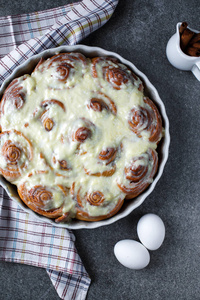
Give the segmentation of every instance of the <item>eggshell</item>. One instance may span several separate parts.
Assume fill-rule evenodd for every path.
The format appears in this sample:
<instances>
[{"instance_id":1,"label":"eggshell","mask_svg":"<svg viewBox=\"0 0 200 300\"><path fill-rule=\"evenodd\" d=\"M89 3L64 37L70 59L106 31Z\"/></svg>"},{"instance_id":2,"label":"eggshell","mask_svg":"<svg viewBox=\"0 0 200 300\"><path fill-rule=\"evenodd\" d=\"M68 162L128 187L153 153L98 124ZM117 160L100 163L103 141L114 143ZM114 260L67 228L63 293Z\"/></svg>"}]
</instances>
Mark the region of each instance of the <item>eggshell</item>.
<instances>
[{"instance_id":1,"label":"eggshell","mask_svg":"<svg viewBox=\"0 0 200 300\"><path fill-rule=\"evenodd\" d=\"M126 239L118 242L116 244L114 248L114 253L118 261L124 266L128 268L137 270L145 268L149 263L150 261L150 256L148 251L142 244L138 242L133 240Z\"/></svg>"},{"instance_id":2,"label":"eggshell","mask_svg":"<svg viewBox=\"0 0 200 300\"><path fill-rule=\"evenodd\" d=\"M154 214L151 213L144 215L139 221L137 225L137 230L138 236L141 242L147 249L152 250L157 250L162 244L164 240L165 234L165 226L161 218Z\"/></svg>"}]
</instances>

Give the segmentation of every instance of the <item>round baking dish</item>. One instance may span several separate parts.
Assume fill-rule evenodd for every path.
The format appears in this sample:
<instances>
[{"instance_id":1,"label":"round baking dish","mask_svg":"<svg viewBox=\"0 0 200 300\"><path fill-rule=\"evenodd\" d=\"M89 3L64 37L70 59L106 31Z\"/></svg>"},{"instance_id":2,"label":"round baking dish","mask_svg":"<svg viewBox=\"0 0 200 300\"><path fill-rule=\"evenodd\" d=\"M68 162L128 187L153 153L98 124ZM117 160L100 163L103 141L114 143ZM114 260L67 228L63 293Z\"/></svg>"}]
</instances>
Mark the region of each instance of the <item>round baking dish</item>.
<instances>
[{"instance_id":1,"label":"round baking dish","mask_svg":"<svg viewBox=\"0 0 200 300\"><path fill-rule=\"evenodd\" d=\"M11 80L24 74L31 73L41 57L47 58L61 52L79 52L90 58L97 56L109 56L117 58L122 63L128 66L134 73L140 77L144 84L144 91L145 95L150 97L156 104L161 114L163 121L163 126L165 130L165 134L158 146L159 164L158 171L151 185L140 195L132 200L127 200L120 211L114 216L108 219L96 222L87 222L74 219L69 223L56 223L52 220L37 214L28 208L20 199L16 190L15 186L9 183L0 175L0 183L7 192L9 196L17 202L23 210L31 214L36 218L41 221L50 223L55 226L68 228L69 229L90 229L111 224L118 220L127 216L135 209L144 202L147 197L153 190L156 184L162 175L168 156L170 140L169 127L169 123L165 108L163 103L159 96L157 91L144 74L140 71L130 62L113 52L107 51L101 48L82 45L76 45L74 46L62 46L44 51L32 57L15 69L13 73L3 83L0 90L0 95L1 97L6 88L11 81Z\"/></svg>"}]
</instances>

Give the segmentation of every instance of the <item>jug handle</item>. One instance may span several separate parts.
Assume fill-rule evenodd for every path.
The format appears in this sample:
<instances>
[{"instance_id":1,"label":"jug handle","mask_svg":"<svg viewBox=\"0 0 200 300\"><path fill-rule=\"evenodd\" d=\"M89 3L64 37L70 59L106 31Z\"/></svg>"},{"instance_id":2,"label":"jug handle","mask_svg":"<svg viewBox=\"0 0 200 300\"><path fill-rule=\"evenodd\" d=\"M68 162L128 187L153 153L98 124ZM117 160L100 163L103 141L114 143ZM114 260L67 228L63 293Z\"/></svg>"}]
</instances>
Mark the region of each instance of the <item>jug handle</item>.
<instances>
[{"instance_id":1,"label":"jug handle","mask_svg":"<svg viewBox=\"0 0 200 300\"><path fill-rule=\"evenodd\" d=\"M195 77L200 81L200 61L197 62L193 65L192 70L191 70Z\"/></svg>"}]
</instances>

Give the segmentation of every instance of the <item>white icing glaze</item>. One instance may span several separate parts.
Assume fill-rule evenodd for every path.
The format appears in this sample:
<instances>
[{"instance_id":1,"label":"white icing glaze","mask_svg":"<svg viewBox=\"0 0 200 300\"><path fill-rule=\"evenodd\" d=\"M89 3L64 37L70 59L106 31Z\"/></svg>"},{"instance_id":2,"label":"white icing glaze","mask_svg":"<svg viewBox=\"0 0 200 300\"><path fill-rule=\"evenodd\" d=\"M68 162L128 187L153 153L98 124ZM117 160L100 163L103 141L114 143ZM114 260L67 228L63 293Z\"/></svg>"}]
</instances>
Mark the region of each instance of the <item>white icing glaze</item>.
<instances>
[{"instance_id":1,"label":"white icing glaze","mask_svg":"<svg viewBox=\"0 0 200 300\"><path fill-rule=\"evenodd\" d=\"M31 75L24 76L23 80L19 80L25 97L24 105L18 110L6 100L4 107L4 113L1 117L1 123L2 131L16 130L22 132L33 145L33 158L29 163L28 167L21 170L21 176L13 181L14 184L19 185L25 182L28 189L36 185L52 186L62 185L70 189L75 181L74 193L77 193L81 186L80 194L83 198L85 194L97 191L102 191L109 205L101 206L90 205L85 199L82 203L85 211L91 216L106 215L114 208L120 198L124 198L125 194L117 185L118 181L124 182L124 167L130 165L132 158L146 152L149 148L156 149L157 144L149 141L149 134L148 130L143 130L140 137L131 131L128 122L128 117L133 107L144 106L143 92L138 89L141 83L139 79L122 85L120 90L115 89L103 78L102 71L103 64L97 66L98 78L93 78L91 70L91 62L88 58L87 63L78 61L73 64L72 72L67 81L59 81L60 76L56 70L57 62L53 63L48 69L43 67L48 65L48 60L39 66ZM108 148L113 148L117 150L114 162L107 165L98 158L99 153ZM91 98L102 98L109 108L101 111L95 111L89 107ZM70 193L64 199L63 212L75 211L76 201ZM77 129L83 127L90 128L89 137L82 142L77 141L73 136ZM53 128L49 131L45 130L43 123L47 117L53 121ZM54 207L59 207L63 200L59 197L59 193L55 192L53 199ZM97 176L94 174L111 170L115 169L113 176ZM62 103L63 107L53 102L43 106L41 102L53 99ZM67 162L67 170L60 169L60 162L64 160ZM0 167L5 167L5 161L0 155ZM117 113L112 107L110 100L114 103ZM42 175L36 171L46 171ZM122 64L120 68L125 68Z\"/></svg>"}]
</instances>

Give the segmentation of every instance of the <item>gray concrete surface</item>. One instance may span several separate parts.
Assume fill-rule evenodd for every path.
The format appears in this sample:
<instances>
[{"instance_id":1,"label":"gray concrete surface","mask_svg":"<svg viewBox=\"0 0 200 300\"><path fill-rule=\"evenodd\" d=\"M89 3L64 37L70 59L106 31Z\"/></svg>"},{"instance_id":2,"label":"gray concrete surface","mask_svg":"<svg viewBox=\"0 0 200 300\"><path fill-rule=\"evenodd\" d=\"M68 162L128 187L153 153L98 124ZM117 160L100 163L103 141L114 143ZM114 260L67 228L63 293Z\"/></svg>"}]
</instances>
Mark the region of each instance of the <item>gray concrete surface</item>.
<instances>
[{"instance_id":1,"label":"gray concrete surface","mask_svg":"<svg viewBox=\"0 0 200 300\"><path fill-rule=\"evenodd\" d=\"M144 72L157 89L165 105L170 122L171 143L169 159L165 168L164 173L153 192L138 209L134 211L127 217L109 226L91 230L83 230L75 231L77 249L92 279L92 283L88 293L87 300L195 300L200 300L200 200L199 189L200 169L199 164L200 140L199 136L200 122L200 84L191 73L177 70L169 64L165 54L166 45L168 40L175 31L175 26L178 21L187 21L192 28L200 29L200 4L198 0L154 0L150 1L140 0L120 0L117 8L113 16L107 24L84 40L82 44L98 46L117 52L125 58L133 62L140 70ZM150 212L158 214L163 220L166 226L166 238L161 248L151 253L151 262L146 269L139 271L130 270L119 264L113 254L113 248L116 242L122 239L137 239L136 230L136 223L142 215ZM55 300L59 299L44 269L9 263L0 263L0 299L5 300ZM27 0L21 2L14 0L0 1L1 15L27 12L45 9L65 4L72 1L47 1L35 0L31 2Z\"/></svg>"}]
</instances>

